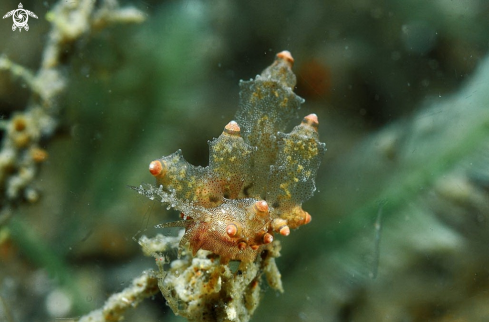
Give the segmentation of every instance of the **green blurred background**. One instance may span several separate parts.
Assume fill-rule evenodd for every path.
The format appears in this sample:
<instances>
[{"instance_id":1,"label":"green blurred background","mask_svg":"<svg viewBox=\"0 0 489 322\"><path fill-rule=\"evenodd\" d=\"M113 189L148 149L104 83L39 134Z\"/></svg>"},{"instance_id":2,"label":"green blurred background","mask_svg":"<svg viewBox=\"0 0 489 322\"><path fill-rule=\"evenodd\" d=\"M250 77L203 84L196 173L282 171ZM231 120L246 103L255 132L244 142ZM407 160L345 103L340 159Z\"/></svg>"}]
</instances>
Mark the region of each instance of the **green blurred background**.
<instances>
[{"instance_id":1,"label":"green blurred background","mask_svg":"<svg viewBox=\"0 0 489 322\"><path fill-rule=\"evenodd\" d=\"M321 141L326 142L328 150L318 173L316 195L303 205L314 221L283 239L283 252L277 263L283 275L284 295L267 289L252 321L487 321L489 317L488 215L489 162L489 63L484 63L489 43L489 2L482 0L438 0L224 1L124 1L147 13L147 21L140 25L111 27L72 47L70 67L65 71L69 79L57 134L44 147L50 155L34 185L42 194L38 204L21 206L11 221L0 229L0 317L10 314L13 321L53 321L57 318L74 318L102 306L108 295L121 290L144 269L155 268L154 260L143 256L136 241L141 234L152 236L159 232L153 225L178 218L176 213L131 191L127 186L154 181L146 168L151 160L181 149L186 159L196 165L208 165L208 140L218 136L237 110L239 80L252 78L270 64L278 51L290 50L295 59L294 69L298 79L296 92L307 100L299 115L318 114ZM11 19L0 20L0 51L17 63L37 71L49 26L44 17L56 1L24 1L23 6L37 14L39 19L29 19L29 32L11 32ZM0 112L3 119L25 108L30 94L23 84L0 72ZM178 321L159 294L126 315L126 321ZM3 0L0 4L1 15L17 7L17 1ZM375 222L380 216L381 230L375 229Z\"/></svg>"}]
</instances>

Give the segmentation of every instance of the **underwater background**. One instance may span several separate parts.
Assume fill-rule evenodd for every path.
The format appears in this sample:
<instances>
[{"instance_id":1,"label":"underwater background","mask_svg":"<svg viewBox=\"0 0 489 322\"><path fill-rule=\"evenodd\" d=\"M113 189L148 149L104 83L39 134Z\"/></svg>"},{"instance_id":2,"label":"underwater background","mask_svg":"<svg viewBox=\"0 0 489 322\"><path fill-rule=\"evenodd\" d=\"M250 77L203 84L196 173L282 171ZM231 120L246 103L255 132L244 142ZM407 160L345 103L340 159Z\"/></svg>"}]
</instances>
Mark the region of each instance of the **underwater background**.
<instances>
[{"instance_id":1,"label":"underwater background","mask_svg":"<svg viewBox=\"0 0 489 322\"><path fill-rule=\"evenodd\" d=\"M150 236L163 232L154 225L178 219L178 213L141 196L127 187L155 181L148 171L149 162L180 149L188 162L197 165L208 165L208 141L218 136L237 111L240 81L256 77L283 50L289 50L295 59L296 93L306 100L298 114L316 113L320 119L319 134L327 149L316 179L317 193L302 206L312 215L312 222L280 240L283 248L277 261L285 293L266 288L252 321L485 321L489 318L489 226L489 37L489 3L482 0L298 1L122 1L120 6L133 6L144 13L146 20L140 24L114 25L80 38L64 49L67 58L61 71L67 83L59 101L58 126L53 135L40 141L40 146L47 154L29 188L38 198L27 194L10 203L5 185L1 187L0 238L0 321L72 321L101 306L110 295L123 289L145 269L157 269L153 258L144 257L137 241L142 234ZM29 31L12 31L12 18L0 19L0 54L34 72L39 69L51 26L46 17L57 1L24 1L24 8L36 13L39 19L29 18ZM36 99L24 81L0 69L0 110L3 139L6 135L5 123ZM125 321L186 321L174 315L159 293L125 314ZM0 1L1 16L18 7L17 1Z\"/></svg>"}]
</instances>

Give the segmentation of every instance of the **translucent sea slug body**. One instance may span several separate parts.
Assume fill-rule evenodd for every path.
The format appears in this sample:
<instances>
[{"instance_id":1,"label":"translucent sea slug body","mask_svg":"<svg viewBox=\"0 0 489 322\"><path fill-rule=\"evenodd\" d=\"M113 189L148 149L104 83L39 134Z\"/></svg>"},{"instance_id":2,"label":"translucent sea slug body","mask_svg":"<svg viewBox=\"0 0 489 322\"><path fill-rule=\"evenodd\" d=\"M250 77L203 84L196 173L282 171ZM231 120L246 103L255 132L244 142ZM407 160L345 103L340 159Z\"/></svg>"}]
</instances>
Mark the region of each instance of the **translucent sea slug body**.
<instances>
[{"instance_id":1,"label":"translucent sea slug body","mask_svg":"<svg viewBox=\"0 0 489 322\"><path fill-rule=\"evenodd\" d=\"M325 144L319 141L317 130L318 120L315 114L308 115L289 134L283 133L290 120L294 119L303 100L292 91L297 80L291 69L294 60L288 51L277 54L275 62L253 80L240 82L240 104L235 120L228 123L219 137L210 142L210 158L208 167L196 167L186 162L180 151L150 163L149 170L156 179L157 186L140 186L137 190L150 198L160 197L162 202L181 212L182 220L164 224L159 227L185 227L185 233L180 243L180 252L188 243L194 255L199 249L209 250L221 257L221 263L226 263L230 260L254 261L257 255L273 241L275 232L287 237L290 230L311 222L311 216L302 209L302 203L311 197L315 189L315 176L325 151Z\"/></svg>"}]
</instances>

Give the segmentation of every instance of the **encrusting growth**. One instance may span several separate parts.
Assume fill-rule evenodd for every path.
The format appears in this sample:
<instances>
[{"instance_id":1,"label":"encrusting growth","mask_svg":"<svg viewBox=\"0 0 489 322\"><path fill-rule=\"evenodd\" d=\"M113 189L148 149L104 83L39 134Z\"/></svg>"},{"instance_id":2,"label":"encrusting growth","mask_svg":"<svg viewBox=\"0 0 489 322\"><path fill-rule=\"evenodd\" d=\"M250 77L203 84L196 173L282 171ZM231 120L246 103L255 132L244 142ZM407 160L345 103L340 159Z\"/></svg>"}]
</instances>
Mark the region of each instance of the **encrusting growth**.
<instances>
[{"instance_id":1,"label":"encrusting growth","mask_svg":"<svg viewBox=\"0 0 489 322\"><path fill-rule=\"evenodd\" d=\"M182 227L186 229L179 246L179 255L183 254L188 244L194 258L199 250L206 250L220 256L220 264L226 264L231 260L239 260L244 265L265 259L268 253L279 254L274 248L275 232L285 237L294 229L311 221L311 215L302 209L302 203L311 197L315 190L315 176L326 149L324 143L319 142L318 131L318 117L314 114L307 115L290 133L284 133L289 122L297 116L297 111L304 100L293 92L297 79L291 69L294 61L288 50L277 54L275 62L254 79L240 82L240 105L234 120L228 123L219 137L209 142L210 148L210 158L208 167L194 166L185 161L180 150L168 156L152 161L149 166L149 171L156 179L156 186L142 185L134 189L152 199L160 197L162 202L181 212L182 220L159 225L160 228L173 227ZM267 269L278 273L273 260L273 267Z\"/></svg>"}]
</instances>

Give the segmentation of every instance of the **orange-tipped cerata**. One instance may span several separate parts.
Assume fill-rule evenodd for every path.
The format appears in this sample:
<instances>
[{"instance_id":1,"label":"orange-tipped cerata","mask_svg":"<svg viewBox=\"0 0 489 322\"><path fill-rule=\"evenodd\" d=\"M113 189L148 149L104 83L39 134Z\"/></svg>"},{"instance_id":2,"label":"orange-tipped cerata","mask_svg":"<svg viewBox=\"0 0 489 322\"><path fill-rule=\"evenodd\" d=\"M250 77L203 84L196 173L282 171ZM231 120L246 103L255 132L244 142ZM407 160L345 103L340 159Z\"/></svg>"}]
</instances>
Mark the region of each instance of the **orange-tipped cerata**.
<instances>
[{"instance_id":1,"label":"orange-tipped cerata","mask_svg":"<svg viewBox=\"0 0 489 322\"><path fill-rule=\"evenodd\" d=\"M302 120L302 124L305 124L310 126L315 130L317 131L318 127L318 118L316 114L309 114Z\"/></svg>"},{"instance_id":2,"label":"orange-tipped cerata","mask_svg":"<svg viewBox=\"0 0 489 322\"><path fill-rule=\"evenodd\" d=\"M290 233L290 228L287 226L283 226L279 231L281 235L286 236L288 236Z\"/></svg>"},{"instance_id":3,"label":"orange-tipped cerata","mask_svg":"<svg viewBox=\"0 0 489 322\"><path fill-rule=\"evenodd\" d=\"M305 214L304 223L305 224L307 224L311 222L312 218L310 214L306 212Z\"/></svg>"},{"instance_id":4,"label":"orange-tipped cerata","mask_svg":"<svg viewBox=\"0 0 489 322\"><path fill-rule=\"evenodd\" d=\"M236 235L238 231L237 226L234 224L229 224L226 228L226 232L229 237L233 237L236 236Z\"/></svg>"},{"instance_id":5,"label":"orange-tipped cerata","mask_svg":"<svg viewBox=\"0 0 489 322\"><path fill-rule=\"evenodd\" d=\"M281 218L276 218L272 221L271 225L273 230L285 236L289 235L287 234L289 233L285 234L287 231L290 233L290 229L287 225L287 221Z\"/></svg>"},{"instance_id":6,"label":"orange-tipped cerata","mask_svg":"<svg viewBox=\"0 0 489 322\"><path fill-rule=\"evenodd\" d=\"M272 237L274 236L269 233L265 233L263 237L263 243L266 244L272 243L274 238Z\"/></svg>"},{"instance_id":7,"label":"orange-tipped cerata","mask_svg":"<svg viewBox=\"0 0 489 322\"><path fill-rule=\"evenodd\" d=\"M150 163L149 168L150 173L154 176L159 176L162 172L163 171L163 167L160 161L156 160Z\"/></svg>"},{"instance_id":8,"label":"orange-tipped cerata","mask_svg":"<svg viewBox=\"0 0 489 322\"><path fill-rule=\"evenodd\" d=\"M240 128L236 121L231 121L226 125L224 129L224 133L234 136L240 136Z\"/></svg>"},{"instance_id":9,"label":"orange-tipped cerata","mask_svg":"<svg viewBox=\"0 0 489 322\"><path fill-rule=\"evenodd\" d=\"M258 213L258 214L262 215L266 215L268 213L269 209L267 202L264 200L260 200L262 201L258 201L255 203L255 207Z\"/></svg>"},{"instance_id":10,"label":"orange-tipped cerata","mask_svg":"<svg viewBox=\"0 0 489 322\"><path fill-rule=\"evenodd\" d=\"M247 244L245 243L247 242L239 242L238 245L238 249L242 250L246 249Z\"/></svg>"},{"instance_id":11,"label":"orange-tipped cerata","mask_svg":"<svg viewBox=\"0 0 489 322\"><path fill-rule=\"evenodd\" d=\"M290 52L286 50L283 51L277 54L277 57L282 59L289 63L290 67L292 67L294 63L294 60Z\"/></svg>"}]
</instances>

